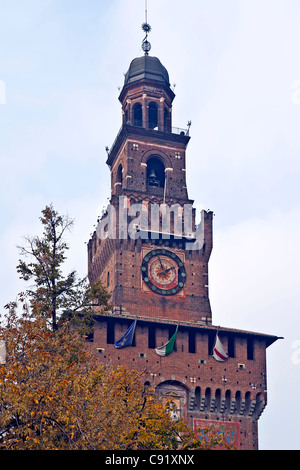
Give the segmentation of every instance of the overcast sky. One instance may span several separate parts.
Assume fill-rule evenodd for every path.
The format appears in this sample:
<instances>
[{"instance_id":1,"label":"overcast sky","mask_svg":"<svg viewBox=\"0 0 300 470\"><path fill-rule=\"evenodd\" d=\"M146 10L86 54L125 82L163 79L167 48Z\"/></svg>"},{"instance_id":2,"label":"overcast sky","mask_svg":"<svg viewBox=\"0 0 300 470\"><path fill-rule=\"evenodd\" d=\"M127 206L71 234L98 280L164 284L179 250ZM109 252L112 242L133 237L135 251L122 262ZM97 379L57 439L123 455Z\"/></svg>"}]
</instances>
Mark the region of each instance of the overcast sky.
<instances>
[{"instance_id":1,"label":"overcast sky","mask_svg":"<svg viewBox=\"0 0 300 470\"><path fill-rule=\"evenodd\" d=\"M267 350L268 404L259 422L260 449L300 449L299 419L300 369L300 319L299 270L300 200L299 196L300 150L300 1L293 0L148 0L151 54L158 57L167 69L176 95L173 110L173 126L185 128L188 120L192 120L191 137L187 152L187 173L189 196L198 208L214 210L214 246L210 266L210 296L213 313L213 324L284 336ZM22 243L22 236L40 233L39 218L41 210L52 201L57 211L75 218L75 226L69 237L71 248L67 268L74 268L84 277L87 269L86 243L110 195L110 176L107 168L105 146L110 147L121 124L121 113L118 95L131 60L140 55L143 36L141 25L144 21L144 0L2 0L0 15L0 70L1 268L1 306L13 299L24 286L19 280L15 269L18 259L17 245Z\"/></svg>"}]
</instances>

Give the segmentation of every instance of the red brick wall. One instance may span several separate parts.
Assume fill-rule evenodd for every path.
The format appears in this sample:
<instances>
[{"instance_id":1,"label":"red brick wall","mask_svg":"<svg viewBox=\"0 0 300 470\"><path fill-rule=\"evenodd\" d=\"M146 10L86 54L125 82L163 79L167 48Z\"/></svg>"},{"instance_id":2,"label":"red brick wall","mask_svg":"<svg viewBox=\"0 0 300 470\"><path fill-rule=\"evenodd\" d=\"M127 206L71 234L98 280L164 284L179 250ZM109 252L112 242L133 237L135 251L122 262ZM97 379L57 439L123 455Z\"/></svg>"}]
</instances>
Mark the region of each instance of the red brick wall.
<instances>
[{"instance_id":1,"label":"red brick wall","mask_svg":"<svg viewBox=\"0 0 300 470\"><path fill-rule=\"evenodd\" d=\"M133 319L114 317L99 317L96 324L93 342L89 344L90 350L95 353L101 362L111 363L115 366L125 364L131 368L145 373L143 380L158 388L162 384L175 385L185 392L186 400L184 415L192 427L195 419L201 419L208 423L213 421L239 423L240 429L240 439L239 443L241 449L254 449L258 448L257 421L265 405L266 400L265 365L265 351L266 345L264 340L250 335L224 332L219 333L226 350L228 343L227 339L230 334L235 344L235 357L230 358L227 362L217 362L209 353L209 334L213 340L216 330L212 327L204 327L192 328L185 325L180 326L178 332L176 340L176 349L170 356L164 357L158 356L153 348L149 348L148 340L150 327L156 329L156 346L160 346L166 343L175 330L176 324L170 325L139 320L136 329L134 346L121 349L116 349L113 344L107 344L107 323L115 324L113 341L117 341L126 331ZM254 339L254 359L247 359L247 338ZM189 336L195 335L195 352L189 352ZM209 397L206 402L204 409L200 409L203 398L207 394L209 389ZM97 352L97 348L105 349L102 353ZM222 411L222 398L226 401Z\"/></svg>"}]
</instances>

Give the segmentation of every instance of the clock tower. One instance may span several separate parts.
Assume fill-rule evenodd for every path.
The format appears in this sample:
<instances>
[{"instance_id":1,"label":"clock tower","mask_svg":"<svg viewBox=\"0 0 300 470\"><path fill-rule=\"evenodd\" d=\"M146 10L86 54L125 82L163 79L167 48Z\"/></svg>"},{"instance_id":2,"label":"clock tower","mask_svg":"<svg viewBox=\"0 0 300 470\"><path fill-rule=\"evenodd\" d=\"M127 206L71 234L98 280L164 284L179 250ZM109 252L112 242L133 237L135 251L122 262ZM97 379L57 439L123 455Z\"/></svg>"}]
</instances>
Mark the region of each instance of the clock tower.
<instances>
[{"instance_id":1,"label":"clock tower","mask_svg":"<svg viewBox=\"0 0 300 470\"><path fill-rule=\"evenodd\" d=\"M154 318L179 321L183 318L200 323L211 324L211 312L208 294L208 263L212 247L212 213L203 211L201 225L197 232L199 240L196 240L195 213L193 201L189 199L186 183L186 149L190 138L188 129L180 129L172 127L172 105L174 94L170 87L168 72L158 58L145 55L133 60L125 77L125 82L119 98L122 105L122 126L108 154L107 162L111 173L111 201L107 212L99 223L89 251L89 273L91 282L101 279L111 292L114 309L134 315L144 314ZM103 253L105 244L110 246L110 255L105 264L97 262L98 256ZM197 242L201 244L201 249L195 249Z\"/></svg>"},{"instance_id":2,"label":"clock tower","mask_svg":"<svg viewBox=\"0 0 300 470\"><path fill-rule=\"evenodd\" d=\"M208 265L212 249L212 232L213 212L202 210L200 223L196 225L196 212L188 193L186 181L186 152L190 138L189 132L190 122L185 130L173 127L172 108L175 95L170 86L169 74L158 58L149 55L150 47L147 37L150 27L146 22L143 26L146 36L143 45L144 55L133 60L129 66L119 98L122 112L122 125L111 148L107 150L107 162L111 179L111 195L109 205L98 222L97 228L88 244L88 273L91 284L100 279L111 295L112 311L104 315L99 315L96 307L94 337L89 347L98 354L99 360L117 365L126 364L136 370L146 371L146 382L156 388L158 395L170 395L176 405L175 415L185 417L193 429L211 428L213 432L223 433L224 442L230 443L239 449L258 449L257 421L266 404L266 350L278 337L262 334L213 326L209 295ZM117 347L118 341L134 323L136 324L132 341L124 347ZM170 339L176 336L176 340L168 354L160 352Z\"/></svg>"}]
</instances>

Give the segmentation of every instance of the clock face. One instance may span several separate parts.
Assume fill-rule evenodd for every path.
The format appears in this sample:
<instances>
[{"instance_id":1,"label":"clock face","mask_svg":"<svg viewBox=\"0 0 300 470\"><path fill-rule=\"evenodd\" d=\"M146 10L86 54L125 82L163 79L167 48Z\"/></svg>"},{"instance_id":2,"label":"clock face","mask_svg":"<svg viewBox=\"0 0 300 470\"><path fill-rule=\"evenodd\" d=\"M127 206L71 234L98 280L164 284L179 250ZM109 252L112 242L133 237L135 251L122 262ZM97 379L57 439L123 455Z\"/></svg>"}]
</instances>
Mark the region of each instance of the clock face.
<instances>
[{"instance_id":1,"label":"clock face","mask_svg":"<svg viewBox=\"0 0 300 470\"><path fill-rule=\"evenodd\" d=\"M176 294L183 288L186 280L186 273L183 261L174 253L165 249L156 249L158 250L153 250L147 253L143 259L141 268L143 280L152 291L158 294L167 296Z\"/></svg>"}]
</instances>

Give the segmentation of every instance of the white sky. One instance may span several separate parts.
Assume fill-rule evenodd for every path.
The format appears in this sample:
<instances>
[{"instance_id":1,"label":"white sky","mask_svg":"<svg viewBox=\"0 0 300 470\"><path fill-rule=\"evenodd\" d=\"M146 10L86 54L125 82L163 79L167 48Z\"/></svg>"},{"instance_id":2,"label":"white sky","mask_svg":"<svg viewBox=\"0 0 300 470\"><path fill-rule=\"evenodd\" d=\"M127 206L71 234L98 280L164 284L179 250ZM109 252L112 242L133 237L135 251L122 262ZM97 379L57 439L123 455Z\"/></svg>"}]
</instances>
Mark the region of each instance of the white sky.
<instances>
[{"instance_id":1,"label":"white sky","mask_svg":"<svg viewBox=\"0 0 300 470\"><path fill-rule=\"evenodd\" d=\"M203 208L214 210L214 246L210 269L210 294L214 324L285 336L268 349L268 405L259 422L260 449L300 449L299 425L300 356L297 352L300 342L299 248L300 220L299 176L300 84L294 89L300 79L299 45L300 41L300 1L293 0L148 0L151 53L159 58L168 70L171 82L176 84L172 125L183 128L191 120L191 139L187 153L187 173L189 193L199 211ZM22 235L39 233L39 218L41 210L52 201L57 211L75 218L75 227L69 237L71 248L67 268L75 268L83 277L87 269L86 242L110 194L110 175L107 167L105 147L111 145L121 124L121 114L118 94L131 60L141 54L142 31L140 27L144 20L144 0L2 0L0 19L0 80L6 84L6 104L0 104L1 236L0 299L2 305L13 299L24 286L19 280L15 269L18 259L17 245L22 243Z\"/></svg>"}]
</instances>

